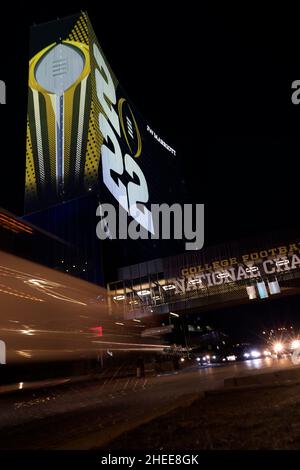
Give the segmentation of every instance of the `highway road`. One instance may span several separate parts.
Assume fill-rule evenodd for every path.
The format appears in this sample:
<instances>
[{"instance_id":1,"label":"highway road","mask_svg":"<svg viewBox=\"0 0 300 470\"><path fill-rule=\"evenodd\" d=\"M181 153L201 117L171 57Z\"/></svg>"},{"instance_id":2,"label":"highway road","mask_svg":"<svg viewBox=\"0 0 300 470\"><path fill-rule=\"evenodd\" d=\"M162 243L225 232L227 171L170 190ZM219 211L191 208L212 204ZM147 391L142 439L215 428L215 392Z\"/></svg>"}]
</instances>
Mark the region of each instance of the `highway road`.
<instances>
[{"instance_id":1,"label":"highway road","mask_svg":"<svg viewBox=\"0 0 300 470\"><path fill-rule=\"evenodd\" d=\"M176 373L172 373L138 379L134 377L100 379L85 383L22 393L0 396L0 449L93 449L106 448L111 440L136 426L148 421L181 405L190 403L195 397L204 395L204 391L222 388L225 378L293 368L290 358L278 359L266 358L209 367L190 366Z\"/></svg>"}]
</instances>

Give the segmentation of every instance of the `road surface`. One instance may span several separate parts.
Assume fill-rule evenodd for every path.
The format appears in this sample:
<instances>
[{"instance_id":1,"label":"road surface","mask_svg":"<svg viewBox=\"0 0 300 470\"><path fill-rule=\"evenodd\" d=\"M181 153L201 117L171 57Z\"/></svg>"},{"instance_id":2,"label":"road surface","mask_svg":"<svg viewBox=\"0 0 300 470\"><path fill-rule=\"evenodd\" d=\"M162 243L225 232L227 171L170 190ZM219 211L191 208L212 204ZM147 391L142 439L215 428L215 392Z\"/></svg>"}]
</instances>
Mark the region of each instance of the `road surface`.
<instances>
[{"instance_id":1,"label":"road surface","mask_svg":"<svg viewBox=\"0 0 300 470\"><path fill-rule=\"evenodd\" d=\"M223 387L224 379L230 377L260 373L295 367L288 358L279 360L268 358L210 367L192 366L178 372L140 379L134 377L128 378L97 380L89 383L30 392L0 397L0 449L92 449L105 448L109 442L123 433L139 425L176 408L182 404L187 404L205 391Z\"/></svg>"}]
</instances>

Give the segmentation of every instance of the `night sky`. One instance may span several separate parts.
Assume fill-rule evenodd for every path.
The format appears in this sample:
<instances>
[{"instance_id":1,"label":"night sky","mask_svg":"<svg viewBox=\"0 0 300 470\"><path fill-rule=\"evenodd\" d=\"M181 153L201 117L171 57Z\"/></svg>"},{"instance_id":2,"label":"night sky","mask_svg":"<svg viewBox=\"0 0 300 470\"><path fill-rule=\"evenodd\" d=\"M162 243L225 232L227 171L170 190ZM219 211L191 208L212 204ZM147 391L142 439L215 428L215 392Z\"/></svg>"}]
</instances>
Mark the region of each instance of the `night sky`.
<instances>
[{"instance_id":1,"label":"night sky","mask_svg":"<svg viewBox=\"0 0 300 470\"><path fill-rule=\"evenodd\" d=\"M296 15L291 12L273 11L267 14L258 11L212 12L188 2L185 9L173 4L172 9L162 9L154 1L144 6L105 6L100 2L83 2L62 8L58 2L36 7L31 2L15 17L12 11L6 13L11 33L7 36L1 62L1 78L7 82L7 105L1 107L1 205L17 213L22 214L24 179L26 104L27 98L28 29L31 24L50 20L86 9L105 53L116 75L136 106L170 144L176 147L182 176L192 202L204 202L206 206L206 244L221 242L279 228L298 225L298 198L299 174L297 167L300 144L300 108L291 104L291 82L300 78L299 28Z\"/></svg>"}]
</instances>

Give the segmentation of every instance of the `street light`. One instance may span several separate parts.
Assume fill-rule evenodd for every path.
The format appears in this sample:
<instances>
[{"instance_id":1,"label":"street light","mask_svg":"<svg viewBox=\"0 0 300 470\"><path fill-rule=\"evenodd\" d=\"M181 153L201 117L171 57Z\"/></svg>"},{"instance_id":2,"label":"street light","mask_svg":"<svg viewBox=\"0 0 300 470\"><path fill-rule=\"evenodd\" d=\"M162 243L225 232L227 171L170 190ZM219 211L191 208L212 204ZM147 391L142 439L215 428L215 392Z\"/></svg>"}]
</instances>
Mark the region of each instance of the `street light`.
<instances>
[{"instance_id":1,"label":"street light","mask_svg":"<svg viewBox=\"0 0 300 470\"><path fill-rule=\"evenodd\" d=\"M284 348L282 343L280 342L276 342L278 343L275 343L274 347L274 351L275 353L279 353L283 351Z\"/></svg>"}]
</instances>

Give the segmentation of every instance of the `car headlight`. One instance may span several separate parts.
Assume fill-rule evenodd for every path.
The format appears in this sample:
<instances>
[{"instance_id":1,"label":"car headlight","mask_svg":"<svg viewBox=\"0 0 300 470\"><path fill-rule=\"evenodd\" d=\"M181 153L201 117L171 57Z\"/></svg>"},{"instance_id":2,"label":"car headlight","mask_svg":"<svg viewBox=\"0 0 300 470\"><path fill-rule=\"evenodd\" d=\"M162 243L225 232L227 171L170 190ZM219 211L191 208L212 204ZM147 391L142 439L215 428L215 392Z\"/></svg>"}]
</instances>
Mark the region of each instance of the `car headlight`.
<instances>
[{"instance_id":1,"label":"car headlight","mask_svg":"<svg viewBox=\"0 0 300 470\"><path fill-rule=\"evenodd\" d=\"M300 346L300 341L298 339L294 339L296 340L293 340L291 344L291 348L294 350L298 349Z\"/></svg>"},{"instance_id":2,"label":"car headlight","mask_svg":"<svg viewBox=\"0 0 300 470\"><path fill-rule=\"evenodd\" d=\"M252 350L251 353L251 357L253 358L257 358L261 356L259 355L261 355L259 351L255 350Z\"/></svg>"}]
</instances>

